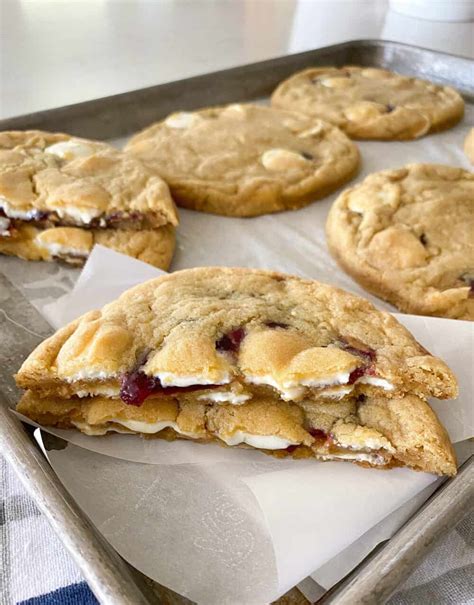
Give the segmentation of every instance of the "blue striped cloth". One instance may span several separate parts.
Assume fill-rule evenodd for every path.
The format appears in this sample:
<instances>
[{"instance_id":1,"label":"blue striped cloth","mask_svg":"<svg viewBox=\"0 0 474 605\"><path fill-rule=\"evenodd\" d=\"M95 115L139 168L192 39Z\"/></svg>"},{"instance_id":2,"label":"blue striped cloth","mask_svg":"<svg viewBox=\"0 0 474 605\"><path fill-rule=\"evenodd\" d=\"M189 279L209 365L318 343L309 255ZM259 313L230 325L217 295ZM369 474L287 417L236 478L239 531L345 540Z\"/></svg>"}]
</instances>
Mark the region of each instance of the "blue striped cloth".
<instances>
[{"instance_id":1,"label":"blue striped cloth","mask_svg":"<svg viewBox=\"0 0 474 605\"><path fill-rule=\"evenodd\" d=\"M53 532L45 517L39 512L31 497L27 495L11 468L7 465L4 459L0 457L0 483L1 487L0 516L0 554L1 558L0 579L0 605L97 605L97 601L67 552Z\"/></svg>"},{"instance_id":2,"label":"blue striped cloth","mask_svg":"<svg viewBox=\"0 0 474 605\"><path fill-rule=\"evenodd\" d=\"M4 460L0 456L0 484L2 488L0 502L0 605L97 605L97 601L59 540L54 534L47 521L38 510ZM432 552L410 576L401 588L389 601L389 605L474 605L474 513L467 517Z\"/></svg>"}]
</instances>

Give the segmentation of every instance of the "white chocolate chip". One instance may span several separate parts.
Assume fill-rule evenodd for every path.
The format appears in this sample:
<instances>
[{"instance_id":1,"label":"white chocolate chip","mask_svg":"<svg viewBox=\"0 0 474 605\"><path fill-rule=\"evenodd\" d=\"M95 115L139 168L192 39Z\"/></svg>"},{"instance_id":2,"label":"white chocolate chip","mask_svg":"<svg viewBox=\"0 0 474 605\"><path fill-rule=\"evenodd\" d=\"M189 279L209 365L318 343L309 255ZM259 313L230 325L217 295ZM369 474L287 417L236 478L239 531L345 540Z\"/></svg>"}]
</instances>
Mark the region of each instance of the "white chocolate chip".
<instances>
[{"instance_id":1,"label":"white chocolate chip","mask_svg":"<svg viewBox=\"0 0 474 605\"><path fill-rule=\"evenodd\" d=\"M197 123L201 119L197 115L190 112L177 112L179 113L174 113L167 117L165 121L166 126L177 129L185 129L190 127Z\"/></svg>"},{"instance_id":2,"label":"white chocolate chip","mask_svg":"<svg viewBox=\"0 0 474 605\"><path fill-rule=\"evenodd\" d=\"M395 75L387 70L376 68L366 68L359 73L364 77L371 79L384 79L391 78Z\"/></svg>"},{"instance_id":3,"label":"white chocolate chip","mask_svg":"<svg viewBox=\"0 0 474 605\"><path fill-rule=\"evenodd\" d=\"M386 113L386 107L383 105L378 103L366 101L364 101L354 104L346 109L344 113L347 118L352 121L368 120L378 118L381 114Z\"/></svg>"},{"instance_id":4,"label":"white chocolate chip","mask_svg":"<svg viewBox=\"0 0 474 605\"><path fill-rule=\"evenodd\" d=\"M306 159L299 153L284 149L270 149L262 154L261 159L262 164L267 170L274 171L281 171L296 168L301 168L308 164L308 160Z\"/></svg>"},{"instance_id":5,"label":"white chocolate chip","mask_svg":"<svg viewBox=\"0 0 474 605\"><path fill-rule=\"evenodd\" d=\"M396 210L400 202L400 186L395 183L385 184L382 188L372 188L368 191L367 189L355 189L349 194L348 205L349 209L354 212L363 213L371 210L375 210L383 205Z\"/></svg>"},{"instance_id":6,"label":"white chocolate chip","mask_svg":"<svg viewBox=\"0 0 474 605\"><path fill-rule=\"evenodd\" d=\"M71 160L86 157L94 153L94 148L82 142L71 139L72 140L57 143L50 146L45 149L45 152L56 156L62 159Z\"/></svg>"},{"instance_id":7,"label":"white chocolate chip","mask_svg":"<svg viewBox=\"0 0 474 605\"><path fill-rule=\"evenodd\" d=\"M9 230L10 226L10 221L9 219L4 217L0 217L0 237L5 236L9 236L10 234Z\"/></svg>"},{"instance_id":8,"label":"white chocolate chip","mask_svg":"<svg viewBox=\"0 0 474 605\"><path fill-rule=\"evenodd\" d=\"M330 88L346 88L351 86L354 82L348 77L327 77L325 78L321 78L320 81L323 86Z\"/></svg>"},{"instance_id":9,"label":"white chocolate chip","mask_svg":"<svg viewBox=\"0 0 474 605\"><path fill-rule=\"evenodd\" d=\"M228 114L238 116L244 115L245 113L245 109L244 105L236 103L228 106L227 106L223 112L224 114Z\"/></svg>"}]
</instances>

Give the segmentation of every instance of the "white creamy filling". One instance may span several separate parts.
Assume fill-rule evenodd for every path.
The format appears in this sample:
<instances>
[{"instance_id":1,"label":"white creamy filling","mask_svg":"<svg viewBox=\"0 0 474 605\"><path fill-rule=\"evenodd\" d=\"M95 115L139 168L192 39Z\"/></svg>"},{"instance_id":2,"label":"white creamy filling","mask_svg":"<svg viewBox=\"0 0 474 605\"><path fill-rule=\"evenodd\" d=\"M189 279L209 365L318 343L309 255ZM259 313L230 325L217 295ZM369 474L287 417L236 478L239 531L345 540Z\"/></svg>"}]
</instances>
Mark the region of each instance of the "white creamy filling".
<instances>
[{"instance_id":1,"label":"white creamy filling","mask_svg":"<svg viewBox=\"0 0 474 605\"><path fill-rule=\"evenodd\" d=\"M77 422L73 421L72 424L85 433L89 435L103 435L108 432L127 433L131 431L138 433L155 434L167 428L171 428L178 433L191 438L200 438L202 435L195 433L189 433L181 430L178 426L176 422L168 420L149 423L143 421L127 420L114 418L107 421L124 427L130 431L122 431L119 426L105 425L95 426L82 422Z\"/></svg>"},{"instance_id":2,"label":"white creamy filling","mask_svg":"<svg viewBox=\"0 0 474 605\"><path fill-rule=\"evenodd\" d=\"M329 386L335 386L340 385L347 384L349 380L350 372L349 371L345 372L341 372L334 375L323 378L317 379L305 379L299 382L303 385L314 388L319 388Z\"/></svg>"},{"instance_id":3,"label":"white creamy filling","mask_svg":"<svg viewBox=\"0 0 474 605\"><path fill-rule=\"evenodd\" d=\"M4 197L0 196L0 208L2 208L7 217L12 218L25 220L29 220L35 217L37 211L33 209L26 211L18 210L11 206L10 202Z\"/></svg>"},{"instance_id":4,"label":"white creamy filling","mask_svg":"<svg viewBox=\"0 0 474 605\"><path fill-rule=\"evenodd\" d=\"M385 390L390 391L394 389L394 385L385 379L377 377L370 376L368 375L364 375L357 380L356 383L368 384L373 386L380 387Z\"/></svg>"},{"instance_id":5,"label":"white creamy filling","mask_svg":"<svg viewBox=\"0 0 474 605\"><path fill-rule=\"evenodd\" d=\"M330 377L316 380L306 379L298 382L294 381L288 381L281 383L277 382L271 375L260 375L262 376L248 375L244 377L247 381L254 384L261 384L271 386L278 390L281 394L283 399L287 401L301 397L305 391L304 387L321 388L331 386L337 386L348 382L350 373L348 372L342 372ZM351 386L349 392L353 389Z\"/></svg>"},{"instance_id":6,"label":"white creamy filling","mask_svg":"<svg viewBox=\"0 0 474 605\"><path fill-rule=\"evenodd\" d=\"M86 258L88 255L88 251L80 250L59 244L60 243L50 243L46 244L39 239L38 244L43 248L47 249L51 256L70 256Z\"/></svg>"},{"instance_id":7,"label":"white creamy filling","mask_svg":"<svg viewBox=\"0 0 474 605\"><path fill-rule=\"evenodd\" d=\"M337 390L325 389L328 387L336 387L342 385L347 385L350 376L350 372L341 372L332 376L318 379L304 379L300 381L287 381L280 383L275 380L271 375L246 375L245 378L248 383L272 386L280 392L283 399L287 401L300 397L304 392L304 387L320 389L324 389L320 395L338 399L349 393L353 390L354 385L348 385L345 389ZM382 378L365 375L362 375L354 384L360 383L380 387L386 390L393 390L395 385Z\"/></svg>"},{"instance_id":8,"label":"white creamy filling","mask_svg":"<svg viewBox=\"0 0 474 605\"><path fill-rule=\"evenodd\" d=\"M120 389L111 387L99 387L84 390L75 391L75 395L81 398L100 395L106 396L113 399L115 398L119 398L120 393Z\"/></svg>"},{"instance_id":9,"label":"white creamy filling","mask_svg":"<svg viewBox=\"0 0 474 605\"><path fill-rule=\"evenodd\" d=\"M299 386L292 388L286 388L281 384L274 380L274 378L270 375L263 375L259 376L253 375L246 375L245 378L246 381L253 384L262 385L272 386L280 392L282 397L285 401L289 401L297 398L303 395L305 391L303 387Z\"/></svg>"},{"instance_id":10,"label":"white creamy filling","mask_svg":"<svg viewBox=\"0 0 474 605\"><path fill-rule=\"evenodd\" d=\"M71 376L65 377L64 378L67 382L72 383L81 380L87 380L85 381L94 380L101 380L106 379L113 378L117 375L109 373L100 370L92 371L84 369Z\"/></svg>"},{"instance_id":11,"label":"white creamy filling","mask_svg":"<svg viewBox=\"0 0 474 605\"><path fill-rule=\"evenodd\" d=\"M10 232L9 230L11 222L8 218L2 217L0 217L0 236L4 236L6 237L10 236Z\"/></svg>"},{"instance_id":12,"label":"white creamy filling","mask_svg":"<svg viewBox=\"0 0 474 605\"><path fill-rule=\"evenodd\" d=\"M376 465L384 465L386 462L383 456L381 456L378 454L374 454L362 452L345 452L347 453L330 454L326 455L316 454L317 459L324 460L347 460L364 461Z\"/></svg>"},{"instance_id":13,"label":"white creamy filling","mask_svg":"<svg viewBox=\"0 0 474 605\"><path fill-rule=\"evenodd\" d=\"M54 210L60 218L68 218L72 219L77 223L89 224L92 220L101 214L101 210L94 208L82 208L69 206L67 207L54 207Z\"/></svg>"},{"instance_id":14,"label":"white creamy filling","mask_svg":"<svg viewBox=\"0 0 474 605\"><path fill-rule=\"evenodd\" d=\"M197 385L205 385L226 384L231 381L231 377L229 374L225 374L218 380L207 378L202 376L190 375L182 375L180 376L170 372L160 372L156 377L160 380L162 387L168 387L172 386L179 387L185 387Z\"/></svg>"},{"instance_id":15,"label":"white creamy filling","mask_svg":"<svg viewBox=\"0 0 474 605\"><path fill-rule=\"evenodd\" d=\"M129 431L121 431L119 427L108 427L103 425L99 426L94 426L84 422L72 421L72 424L82 432L90 436L100 436L112 431L119 433L126 433Z\"/></svg>"},{"instance_id":16,"label":"white creamy filling","mask_svg":"<svg viewBox=\"0 0 474 605\"><path fill-rule=\"evenodd\" d=\"M97 209L71 207L57 207L53 209L60 218L70 218L77 222L88 224L102 212ZM15 209L11 205L6 199L0 196L0 206L8 217L27 221L35 218L38 211L39 210L33 209L26 211Z\"/></svg>"},{"instance_id":17,"label":"white creamy filling","mask_svg":"<svg viewBox=\"0 0 474 605\"><path fill-rule=\"evenodd\" d=\"M292 445L299 445L299 442L293 442L277 436L267 435L253 435L239 430L229 436L215 435L218 437L228 445L233 446L244 443L256 448L272 450L285 449Z\"/></svg>"},{"instance_id":18,"label":"white creamy filling","mask_svg":"<svg viewBox=\"0 0 474 605\"><path fill-rule=\"evenodd\" d=\"M56 156L62 159L72 160L89 156L94 153L94 148L80 141L70 140L68 141L59 142L45 148L45 152Z\"/></svg>"},{"instance_id":19,"label":"white creamy filling","mask_svg":"<svg viewBox=\"0 0 474 605\"><path fill-rule=\"evenodd\" d=\"M321 396L328 399L338 400L343 398L346 395L352 392L354 386L350 386L346 387L341 387L333 389L326 389L321 392Z\"/></svg>"},{"instance_id":20,"label":"white creamy filling","mask_svg":"<svg viewBox=\"0 0 474 605\"><path fill-rule=\"evenodd\" d=\"M176 432L182 435L192 438L198 438L202 436L201 434L186 432L180 429L175 421L168 420L160 421L153 423L148 423L143 421L131 420L126 420L114 418L109 421L125 427L134 432L152 434L157 433L167 428L171 428Z\"/></svg>"},{"instance_id":21,"label":"white creamy filling","mask_svg":"<svg viewBox=\"0 0 474 605\"><path fill-rule=\"evenodd\" d=\"M241 405L251 398L253 396L250 394L237 394L230 391L213 391L209 393L201 395L197 398L200 400L205 400L210 401L216 403L229 403L233 405Z\"/></svg>"}]
</instances>

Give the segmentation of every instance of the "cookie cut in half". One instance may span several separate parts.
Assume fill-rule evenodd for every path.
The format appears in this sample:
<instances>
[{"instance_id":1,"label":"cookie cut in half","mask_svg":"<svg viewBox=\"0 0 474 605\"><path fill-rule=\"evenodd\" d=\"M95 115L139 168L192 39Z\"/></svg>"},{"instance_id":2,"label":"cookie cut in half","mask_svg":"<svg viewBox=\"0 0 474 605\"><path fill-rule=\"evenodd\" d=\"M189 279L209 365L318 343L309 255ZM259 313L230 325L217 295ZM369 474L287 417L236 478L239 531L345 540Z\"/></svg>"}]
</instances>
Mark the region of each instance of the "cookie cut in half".
<instances>
[{"instance_id":1,"label":"cookie cut in half","mask_svg":"<svg viewBox=\"0 0 474 605\"><path fill-rule=\"evenodd\" d=\"M167 184L138 160L103 143L65 135L36 131L13 131L0 133L0 253L19 256L28 260L62 260L72 264L82 264L96 242L164 268L168 268L174 248L174 229L178 222L175 208Z\"/></svg>"},{"instance_id":2,"label":"cookie cut in half","mask_svg":"<svg viewBox=\"0 0 474 605\"><path fill-rule=\"evenodd\" d=\"M354 66L310 68L297 73L281 83L272 95L272 105L278 108L297 111L309 116L323 119L343 129L350 137L359 139L401 140L418 138L428 133L451 127L460 120L464 112L464 101L457 91L450 87L437 85L428 81L402 75L380 68Z\"/></svg>"},{"instance_id":3,"label":"cookie cut in half","mask_svg":"<svg viewBox=\"0 0 474 605\"><path fill-rule=\"evenodd\" d=\"M82 316L39 345L22 365L16 377L18 386L28 389L17 409L42 424L78 429L93 436L113 431L221 442L230 446L244 445L281 455L349 460L382 468L403 464L430 472L454 474L455 461L445 432L424 397L454 398L457 394L456 379L444 362L428 353L393 317L374 308L369 302L328 285L271 272L244 269L202 268L178 272L152 280L132 289L102 309Z\"/></svg>"},{"instance_id":4,"label":"cookie cut in half","mask_svg":"<svg viewBox=\"0 0 474 605\"><path fill-rule=\"evenodd\" d=\"M263 106L235 104L229 106L172 114L164 120L149 127L132 138L126 149L156 171L167 182L178 205L195 210L230 216L246 217L299 208L330 193L346 182L356 173L359 163L359 154L355 145L337 128L320 120Z\"/></svg>"},{"instance_id":5,"label":"cookie cut in half","mask_svg":"<svg viewBox=\"0 0 474 605\"><path fill-rule=\"evenodd\" d=\"M468 320L474 320L474 174L460 168L428 164L411 164L403 168L371 174L361 183L343 192L331 207L326 228L329 250L344 269L365 288L406 312Z\"/></svg>"},{"instance_id":6,"label":"cookie cut in half","mask_svg":"<svg viewBox=\"0 0 474 605\"><path fill-rule=\"evenodd\" d=\"M472 128L468 134L465 140L464 145L464 150L466 155L472 164L474 164L474 128Z\"/></svg>"}]
</instances>

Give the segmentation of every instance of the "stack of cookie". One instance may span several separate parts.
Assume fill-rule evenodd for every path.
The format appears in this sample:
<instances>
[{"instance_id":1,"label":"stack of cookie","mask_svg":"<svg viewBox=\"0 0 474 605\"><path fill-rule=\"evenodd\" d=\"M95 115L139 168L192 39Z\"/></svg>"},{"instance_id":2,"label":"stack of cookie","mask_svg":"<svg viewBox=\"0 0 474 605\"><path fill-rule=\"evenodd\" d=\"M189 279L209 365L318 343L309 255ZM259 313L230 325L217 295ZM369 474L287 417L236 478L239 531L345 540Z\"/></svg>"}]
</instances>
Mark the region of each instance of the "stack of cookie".
<instances>
[{"instance_id":1,"label":"stack of cookie","mask_svg":"<svg viewBox=\"0 0 474 605\"><path fill-rule=\"evenodd\" d=\"M64 135L33 131L0 133L0 252L17 256L29 260L61 260L77 266L84 262L95 243L104 245L164 269L169 267L175 244L175 227L178 222L176 210L166 183L138 160L105 144Z\"/></svg>"},{"instance_id":2,"label":"stack of cookie","mask_svg":"<svg viewBox=\"0 0 474 605\"><path fill-rule=\"evenodd\" d=\"M364 300L327 285L274 273L246 269L204 268L178 272L141 284L99 311L93 311L76 320L42 343L25 361L17 376L18 385L27 390L17 409L41 424L78 429L89 435L103 435L111 431L172 439L179 438L255 448L281 457L312 458L319 460L346 460L377 468L402 466L450 476L456 472L455 458L447 435L427 403L425 397L453 398L457 393L456 379L444 363L427 352L390 314L381 312Z\"/></svg>"}]
</instances>

